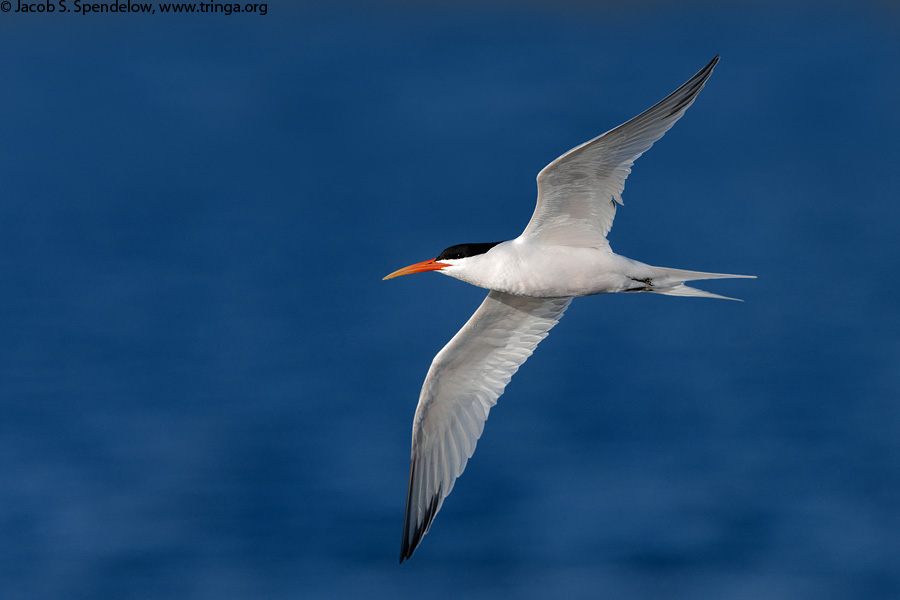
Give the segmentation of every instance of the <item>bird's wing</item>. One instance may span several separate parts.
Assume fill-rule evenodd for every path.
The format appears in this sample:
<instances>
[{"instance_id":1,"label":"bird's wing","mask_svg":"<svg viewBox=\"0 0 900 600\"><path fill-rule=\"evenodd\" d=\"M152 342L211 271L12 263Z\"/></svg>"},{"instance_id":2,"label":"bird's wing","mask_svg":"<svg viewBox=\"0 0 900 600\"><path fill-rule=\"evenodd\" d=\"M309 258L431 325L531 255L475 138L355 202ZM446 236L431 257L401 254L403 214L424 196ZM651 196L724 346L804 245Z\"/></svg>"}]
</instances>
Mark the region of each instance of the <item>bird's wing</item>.
<instances>
[{"instance_id":1,"label":"bird's wing","mask_svg":"<svg viewBox=\"0 0 900 600\"><path fill-rule=\"evenodd\" d=\"M717 56L677 90L649 109L623 124L567 152L546 166L537 176L538 194L536 210L521 237L547 244L570 246L609 248L606 238L615 217L616 203L622 204L622 192L633 163L671 128L693 102L709 77L719 59Z\"/></svg>"},{"instance_id":2,"label":"bird's wing","mask_svg":"<svg viewBox=\"0 0 900 600\"><path fill-rule=\"evenodd\" d=\"M424 382L413 424L410 476L400 559L409 558L428 530L436 514L472 455L489 413L513 375L562 316L572 298L530 298L491 291L479 308L462 328L435 357Z\"/></svg>"}]
</instances>

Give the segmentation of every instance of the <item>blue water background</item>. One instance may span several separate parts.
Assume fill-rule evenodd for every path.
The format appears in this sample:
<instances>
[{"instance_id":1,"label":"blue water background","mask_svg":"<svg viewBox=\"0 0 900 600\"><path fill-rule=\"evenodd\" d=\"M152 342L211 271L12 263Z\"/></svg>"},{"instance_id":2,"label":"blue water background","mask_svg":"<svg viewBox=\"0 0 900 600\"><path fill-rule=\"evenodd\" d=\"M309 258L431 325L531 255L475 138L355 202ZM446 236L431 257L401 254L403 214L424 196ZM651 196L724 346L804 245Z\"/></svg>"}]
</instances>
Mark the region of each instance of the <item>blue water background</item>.
<instances>
[{"instance_id":1,"label":"blue water background","mask_svg":"<svg viewBox=\"0 0 900 600\"><path fill-rule=\"evenodd\" d=\"M900 599L900 11L890 2L682 3L429 3L289 4L270 2L267 15L101 16L0 14L0 592L7 599L463 598ZM759 275L759 280L707 282L705 288L747 300L744 304L641 294L579 299L515 378L493 411L477 452L411 562L397 566L408 470L410 428L421 382L432 357L476 308L485 292L434 273L381 282L382 275L460 242L512 239L531 217L538 169L566 150L626 120L672 91L719 52L723 59L692 109L635 167L610 238L616 251L654 265Z\"/></svg>"}]
</instances>

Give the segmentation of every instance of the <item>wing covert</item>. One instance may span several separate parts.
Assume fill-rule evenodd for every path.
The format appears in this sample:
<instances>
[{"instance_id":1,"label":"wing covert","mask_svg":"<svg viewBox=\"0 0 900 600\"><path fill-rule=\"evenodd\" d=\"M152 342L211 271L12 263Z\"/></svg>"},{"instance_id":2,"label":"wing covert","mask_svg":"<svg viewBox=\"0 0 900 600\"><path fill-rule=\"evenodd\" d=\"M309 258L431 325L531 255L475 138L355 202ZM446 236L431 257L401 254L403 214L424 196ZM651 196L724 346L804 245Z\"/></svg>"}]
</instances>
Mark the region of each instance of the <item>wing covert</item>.
<instances>
[{"instance_id":1,"label":"wing covert","mask_svg":"<svg viewBox=\"0 0 900 600\"><path fill-rule=\"evenodd\" d=\"M428 530L436 514L472 455L489 413L513 375L562 316L572 298L532 298L491 291L479 308L462 328L434 358L423 385L413 424L410 475L400 561L410 557Z\"/></svg>"}]
</instances>

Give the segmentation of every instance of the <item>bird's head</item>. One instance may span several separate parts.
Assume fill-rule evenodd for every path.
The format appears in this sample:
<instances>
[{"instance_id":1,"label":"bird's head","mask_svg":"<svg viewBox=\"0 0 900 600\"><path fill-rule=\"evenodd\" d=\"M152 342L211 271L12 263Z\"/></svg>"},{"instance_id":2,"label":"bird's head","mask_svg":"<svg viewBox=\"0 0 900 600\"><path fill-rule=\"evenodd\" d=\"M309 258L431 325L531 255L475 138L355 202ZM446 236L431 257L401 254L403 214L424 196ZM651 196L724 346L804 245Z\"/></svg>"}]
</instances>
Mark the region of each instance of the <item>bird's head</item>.
<instances>
[{"instance_id":1,"label":"bird's head","mask_svg":"<svg viewBox=\"0 0 900 600\"><path fill-rule=\"evenodd\" d=\"M413 264L389 274L382 279L385 280L404 275L429 271L439 271L452 276L458 276L465 269L466 265L472 262L470 258L482 255L501 242L492 243L473 243L456 245L445 249L437 258Z\"/></svg>"}]
</instances>

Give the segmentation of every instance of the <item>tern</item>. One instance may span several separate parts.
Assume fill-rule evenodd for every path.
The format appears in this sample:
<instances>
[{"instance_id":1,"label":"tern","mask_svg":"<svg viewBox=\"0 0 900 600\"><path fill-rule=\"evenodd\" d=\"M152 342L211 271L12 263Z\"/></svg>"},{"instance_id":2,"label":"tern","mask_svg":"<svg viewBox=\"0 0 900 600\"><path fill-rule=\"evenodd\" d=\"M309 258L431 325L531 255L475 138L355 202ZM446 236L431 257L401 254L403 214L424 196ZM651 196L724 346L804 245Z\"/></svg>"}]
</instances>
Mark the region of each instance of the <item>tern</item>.
<instances>
[{"instance_id":1,"label":"tern","mask_svg":"<svg viewBox=\"0 0 900 600\"><path fill-rule=\"evenodd\" d=\"M607 239L633 162L665 134L693 103L719 60L718 56L666 98L631 120L561 155L537 174L538 195L535 211L523 233L515 240L490 243L470 243L451 246L434 259L416 263L387 275L384 279L434 270L490 291L477 311L433 360L422 388L413 423L410 472L399 562L411 558L474 451L490 412L511 378L553 326L557 324L574 297L621 292L650 292L665 295L733 299L686 286L685 281L753 276L698 272L652 266L613 253Z\"/></svg>"}]
</instances>

